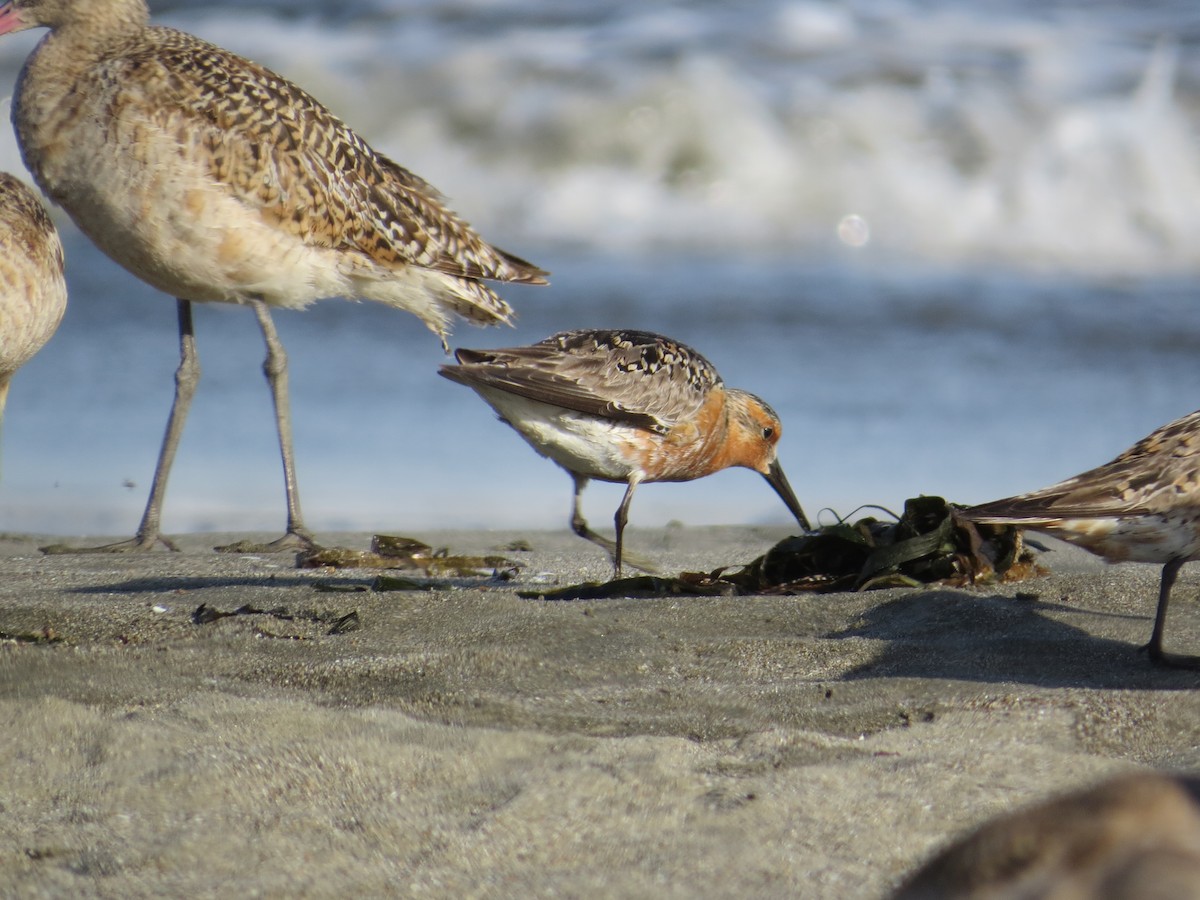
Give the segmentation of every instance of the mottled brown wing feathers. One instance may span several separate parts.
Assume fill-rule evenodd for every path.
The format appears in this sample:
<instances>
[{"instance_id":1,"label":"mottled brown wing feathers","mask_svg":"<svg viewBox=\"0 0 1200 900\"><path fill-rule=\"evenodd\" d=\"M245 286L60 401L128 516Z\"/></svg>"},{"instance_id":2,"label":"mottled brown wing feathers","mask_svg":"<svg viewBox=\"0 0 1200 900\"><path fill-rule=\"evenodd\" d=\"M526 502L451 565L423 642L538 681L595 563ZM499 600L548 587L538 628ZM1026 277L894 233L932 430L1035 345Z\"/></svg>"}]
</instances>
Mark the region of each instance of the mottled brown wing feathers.
<instances>
[{"instance_id":1,"label":"mottled brown wing feathers","mask_svg":"<svg viewBox=\"0 0 1200 900\"><path fill-rule=\"evenodd\" d=\"M622 409L569 380L538 369L514 369L508 366L480 363L470 365L442 366L439 371L445 377L473 388L482 387L495 389L536 401L602 418L609 419L653 430L662 429L662 424L654 417Z\"/></svg>"},{"instance_id":2,"label":"mottled brown wing feathers","mask_svg":"<svg viewBox=\"0 0 1200 900\"><path fill-rule=\"evenodd\" d=\"M710 390L721 386L721 380L706 360L689 348L659 336L641 332L583 331L561 333L531 346L490 351L461 349L455 352L460 365L442 367L442 375L469 386L484 386L592 415L663 432L667 431L677 422L697 414Z\"/></svg>"},{"instance_id":3,"label":"mottled brown wing feathers","mask_svg":"<svg viewBox=\"0 0 1200 900\"><path fill-rule=\"evenodd\" d=\"M312 243L340 249L352 248L385 265L416 265L467 278L545 283L543 270L489 245L442 203L439 195L427 182L377 152L310 95L268 69L184 33L163 27L143 31L144 46L116 55L110 75L120 83L137 68L139 77L157 79L155 118L163 127L176 129L185 145L199 133L202 146L191 149L216 180L223 182L242 199L261 208L265 217Z\"/></svg>"},{"instance_id":4,"label":"mottled brown wing feathers","mask_svg":"<svg viewBox=\"0 0 1200 900\"><path fill-rule=\"evenodd\" d=\"M1171 508L1175 503L1194 504L1194 498L1200 491L1200 415L1200 410L1163 426L1108 463L1046 488L1026 494L977 506L964 512L972 519L1010 519L1028 521L1037 519L1082 518L1146 514Z\"/></svg>"}]
</instances>

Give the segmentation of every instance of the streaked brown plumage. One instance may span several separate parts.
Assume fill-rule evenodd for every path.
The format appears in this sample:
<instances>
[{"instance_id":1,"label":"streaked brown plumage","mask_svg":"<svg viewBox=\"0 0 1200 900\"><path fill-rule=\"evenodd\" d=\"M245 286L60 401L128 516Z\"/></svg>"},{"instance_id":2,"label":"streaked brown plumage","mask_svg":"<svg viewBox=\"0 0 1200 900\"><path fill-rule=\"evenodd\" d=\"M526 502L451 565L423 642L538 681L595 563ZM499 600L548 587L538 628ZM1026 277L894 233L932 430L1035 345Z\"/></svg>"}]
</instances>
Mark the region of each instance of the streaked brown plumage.
<instances>
[{"instance_id":1,"label":"streaked brown plumage","mask_svg":"<svg viewBox=\"0 0 1200 900\"><path fill-rule=\"evenodd\" d=\"M266 369L275 400L289 507L287 545L311 543L301 518L291 455L285 356L270 320L270 306L301 308L324 296L370 299L412 312L444 339L455 314L477 323L507 322L512 310L481 279L543 284L544 271L487 243L444 205L430 185L374 150L311 96L266 68L187 34L150 25L145 0L13 0L0 7L0 33L41 26L51 29L21 70L12 113L24 159L40 185L105 252L133 273L179 300L181 344L180 382L151 495L137 538L110 549L144 549L158 542L160 509L166 478L199 371L192 339L190 301L242 302L254 308L268 346Z\"/></svg>"},{"instance_id":2,"label":"streaked brown plumage","mask_svg":"<svg viewBox=\"0 0 1200 900\"><path fill-rule=\"evenodd\" d=\"M959 511L967 519L986 524L1010 524L1050 533L1112 561L1137 561L1163 565L1155 624L1147 650L1155 663L1193 668L1200 666L1200 659L1168 655L1162 650L1163 633L1170 592L1182 564L1200 558L1200 410L1164 425L1108 463L1040 490Z\"/></svg>"},{"instance_id":3,"label":"streaked brown plumage","mask_svg":"<svg viewBox=\"0 0 1200 900\"><path fill-rule=\"evenodd\" d=\"M997 817L951 845L907 878L891 900L1104 900L1184 900L1200 898L1200 779L1150 772L1119 775L1094 786Z\"/></svg>"},{"instance_id":4,"label":"streaked brown plumage","mask_svg":"<svg viewBox=\"0 0 1200 900\"><path fill-rule=\"evenodd\" d=\"M744 391L726 388L713 366L696 351L672 339L646 332L618 330L585 330L559 333L531 346L492 350L457 350L458 365L442 366L441 375L472 388L538 451L571 473L575 483L572 529L610 552L619 577L623 559L623 534L634 489L642 482L693 480L732 466L752 468L765 477L806 531L810 526L775 456L782 424L766 402ZM579 508L582 491L591 478L628 484L615 518L616 542L591 532Z\"/></svg>"},{"instance_id":5,"label":"streaked brown plumage","mask_svg":"<svg viewBox=\"0 0 1200 900\"><path fill-rule=\"evenodd\" d=\"M63 250L55 227L38 197L22 182L12 174L0 172L0 423L2 423L12 377L52 336L61 322L67 303Z\"/></svg>"}]
</instances>

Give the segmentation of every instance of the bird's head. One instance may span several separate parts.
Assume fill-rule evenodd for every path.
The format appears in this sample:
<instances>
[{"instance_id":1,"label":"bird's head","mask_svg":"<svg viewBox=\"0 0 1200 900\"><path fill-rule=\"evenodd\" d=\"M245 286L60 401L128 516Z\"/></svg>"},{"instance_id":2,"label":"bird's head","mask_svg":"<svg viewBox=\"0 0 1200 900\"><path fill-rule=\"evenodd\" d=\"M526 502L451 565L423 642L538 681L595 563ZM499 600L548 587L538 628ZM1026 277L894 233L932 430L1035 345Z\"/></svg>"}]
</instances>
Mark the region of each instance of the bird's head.
<instances>
[{"instance_id":1,"label":"bird's head","mask_svg":"<svg viewBox=\"0 0 1200 900\"><path fill-rule=\"evenodd\" d=\"M0 5L0 35L17 32L36 27L59 28L66 25L78 23L98 29L115 25L144 25L149 19L149 11L145 0L9 0Z\"/></svg>"},{"instance_id":2,"label":"bird's head","mask_svg":"<svg viewBox=\"0 0 1200 900\"><path fill-rule=\"evenodd\" d=\"M729 451L728 465L751 468L760 473L774 489L805 531L812 529L777 459L777 446L782 434L782 424L777 414L767 403L754 395L740 390L731 389L726 392L730 411L728 443Z\"/></svg>"}]
</instances>

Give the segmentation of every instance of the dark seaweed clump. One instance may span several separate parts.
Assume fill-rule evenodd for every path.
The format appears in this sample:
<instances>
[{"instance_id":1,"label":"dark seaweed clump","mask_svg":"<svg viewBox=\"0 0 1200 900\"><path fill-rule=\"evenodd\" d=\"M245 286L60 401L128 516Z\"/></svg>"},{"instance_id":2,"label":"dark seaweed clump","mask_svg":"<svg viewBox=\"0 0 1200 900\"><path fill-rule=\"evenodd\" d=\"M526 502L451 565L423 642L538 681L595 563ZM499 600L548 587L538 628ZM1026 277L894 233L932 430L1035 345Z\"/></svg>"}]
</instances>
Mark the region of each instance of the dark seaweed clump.
<instances>
[{"instance_id":1,"label":"dark seaweed clump","mask_svg":"<svg viewBox=\"0 0 1200 900\"><path fill-rule=\"evenodd\" d=\"M550 599L592 599L611 597L682 595L735 595L821 593L936 584L958 586L1021 580L1041 573L1030 549L1023 544L1020 530L1009 526L977 525L958 516L954 507L940 497L922 496L906 501L902 515L890 522L868 517L852 522L840 521L805 535L788 537L746 566L735 570L724 568L708 573L683 573L677 577L645 576L620 579L603 584L578 585L547 593L529 594Z\"/></svg>"}]
</instances>

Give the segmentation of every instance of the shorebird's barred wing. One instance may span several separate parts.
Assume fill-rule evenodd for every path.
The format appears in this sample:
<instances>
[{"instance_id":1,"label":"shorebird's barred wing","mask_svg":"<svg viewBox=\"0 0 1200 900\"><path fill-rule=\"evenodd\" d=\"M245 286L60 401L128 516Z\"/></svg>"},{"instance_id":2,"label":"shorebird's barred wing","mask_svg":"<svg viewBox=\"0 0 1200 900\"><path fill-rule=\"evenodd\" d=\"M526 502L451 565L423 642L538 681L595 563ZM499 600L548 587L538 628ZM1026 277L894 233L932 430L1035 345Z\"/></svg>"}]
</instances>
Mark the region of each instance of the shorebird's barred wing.
<instances>
[{"instance_id":1,"label":"shorebird's barred wing","mask_svg":"<svg viewBox=\"0 0 1200 900\"><path fill-rule=\"evenodd\" d=\"M439 194L425 181L380 154L306 92L262 66L185 33L166 28L152 28L143 33L143 45L114 57L103 72L127 103L140 94L148 99L142 117L112 116L114 127L141 120L180 136L180 151L272 223L315 245L356 250L374 262L394 266L416 265L466 279L545 283L543 270L491 246L442 204ZM145 82L148 90L134 93L129 85Z\"/></svg>"},{"instance_id":2,"label":"shorebird's barred wing","mask_svg":"<svg viewBox=\"0 0 1200 900\"><path fill-rule=\"evenodd\" d=\"M1179 505L1193 505L1200 490L1200 410L1161 427L1131 447L1111 462L1040 490L974 507L964 511L965 517L984 522L1052 523L1062 519L1127 516L1163 513Z\"/></svg>"},{"instance_id":3,"label":"shorebird's barred wing","mask_svg":"<svg viewBox=\"0 0 1200 900\"><path fill-rule=\"evenodd\" d=\"M562 332L531 346L496 350L457 350L458 366L443 366L442 375L470 386L485 386L576 411L661 432L669 431L674 424L696 415L712 391L722 387L721 379L705 358L687 346L655 334L636 331L587 331Z\"/></svg>"},{"instance_id":4,"label":"shorebird's barred wing","mask_svg":"<svg viewBox=\"0 0 1200 900\"><path fill-rule=\"evenodd\" d=\"M0 244L7 250L0 262L0 291L28 293L32 285L23 283L16 270L18 264L28 260L27 270L44 273L44 280L61 280L65 267L63 248L52 220L37 196L17 177L6 172L0 172L0 232L5 238Z\"/></svg>"},{"instance_id":5,"label":"shorebird's barred wing","mask_svg":"<svg viewBox=\"0 0 1200 900\"><path fill-rule=\"evenodd\" d=\"M18 178L6 172L0 172L0 277L0 423L3 419L10 379L53 335L62 319L67 302L63 249L55 226L37 196Z\"/></svg>"}]
</instances>

